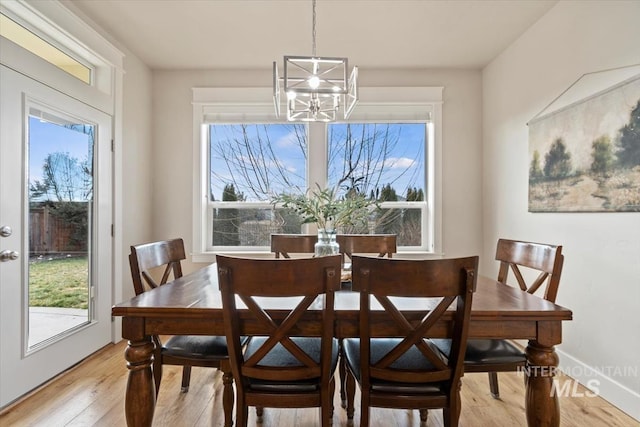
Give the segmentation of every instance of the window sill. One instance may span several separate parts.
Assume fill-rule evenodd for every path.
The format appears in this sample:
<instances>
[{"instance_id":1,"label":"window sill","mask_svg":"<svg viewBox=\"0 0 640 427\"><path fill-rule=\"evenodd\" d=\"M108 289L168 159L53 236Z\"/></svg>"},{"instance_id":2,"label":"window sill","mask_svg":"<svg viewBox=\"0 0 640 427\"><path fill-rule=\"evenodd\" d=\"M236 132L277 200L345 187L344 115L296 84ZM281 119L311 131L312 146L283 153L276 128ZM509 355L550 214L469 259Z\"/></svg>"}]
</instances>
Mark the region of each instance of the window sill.
<instances>
[{"instance_id":1,"label":"window sill","mask_svg":"<svg viewBox=\"0 0 640 427\"><path fill-rule=\"evenodd\" d=\"M214 263L216 259L215 256L218 253L242 257L265 258L273 258L273 252L263 251L247 250L245 251L240 250L236 251L228 251L208 252L192 253L192 263ZM444 253L438 253L423 251L404 251L400 249L393 257L408 259L423 259L428 258L439 259L444 257Z\"/></svg>"}]
</instances>

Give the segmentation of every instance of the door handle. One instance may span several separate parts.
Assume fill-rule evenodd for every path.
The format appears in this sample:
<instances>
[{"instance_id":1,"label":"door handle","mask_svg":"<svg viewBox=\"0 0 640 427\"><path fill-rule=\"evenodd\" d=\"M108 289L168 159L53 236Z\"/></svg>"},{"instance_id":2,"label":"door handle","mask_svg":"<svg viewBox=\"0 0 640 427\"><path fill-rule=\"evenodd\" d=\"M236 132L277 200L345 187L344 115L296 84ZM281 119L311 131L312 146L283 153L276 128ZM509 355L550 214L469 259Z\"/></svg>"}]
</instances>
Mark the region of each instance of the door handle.
<instances>
[{"instance_id":1,"label":"door handle","mask_svg":"<svg viewBox=\"0 0 640 427\"><path fill-rule=\"evenodd\" d=\"M0 262L6 262L18 259L19 255L19 253L15 251L4 250L0 252Z\"/></svg>"},{"instance_id":2,"label":"door handle","mask_svg":"<svg viewBox=\"0 0 640 427\"><path fill-rule=\"evenodd\" d=\"M10 226L5 225L5 226L0 227L0 236L3 237L7 237L11 236L12 232L12 230Z\"/></svg>"}]
</instances>

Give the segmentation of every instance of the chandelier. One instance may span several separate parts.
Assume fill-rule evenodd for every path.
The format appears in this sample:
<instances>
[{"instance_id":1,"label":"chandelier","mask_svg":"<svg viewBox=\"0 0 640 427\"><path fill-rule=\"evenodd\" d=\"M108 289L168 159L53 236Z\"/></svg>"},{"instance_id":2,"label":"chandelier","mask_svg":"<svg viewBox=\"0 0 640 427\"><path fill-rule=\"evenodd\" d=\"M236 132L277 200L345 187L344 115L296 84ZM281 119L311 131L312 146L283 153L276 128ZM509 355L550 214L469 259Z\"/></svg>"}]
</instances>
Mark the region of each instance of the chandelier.
<instances>
[{"instance_id":1,"label":"chandelier","mask_svg":"<svg viewBox=\"0 0 640 427\"><path fill-rule=\"evenodd\" d=\"M316 52L316 0L312 0L313 13L312 18L312 56L284 56L284 64L283 77L279 78L277 63L273 61L273 97L276 114L280 118L281 98L281 86L286 97L287 121L321 121L328 122L336 120L337 113L342 107L343 118L347 119L358 101L357 84L358 69L354 66L348 78L348 59L337 57L317 57Z\"/></svg>"}]
</instances>

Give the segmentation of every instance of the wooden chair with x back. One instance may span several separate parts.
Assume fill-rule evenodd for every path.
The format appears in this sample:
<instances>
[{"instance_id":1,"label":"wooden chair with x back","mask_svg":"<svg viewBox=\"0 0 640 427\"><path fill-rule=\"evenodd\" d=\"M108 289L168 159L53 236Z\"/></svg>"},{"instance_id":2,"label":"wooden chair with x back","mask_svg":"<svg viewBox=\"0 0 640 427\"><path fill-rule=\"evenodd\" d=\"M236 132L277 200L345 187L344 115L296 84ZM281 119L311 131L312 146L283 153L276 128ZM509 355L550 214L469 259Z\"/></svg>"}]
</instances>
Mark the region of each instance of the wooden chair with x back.
<instances>
[{"instance_id":1,"label":"wooden chair with x back","mask_svg":"<svg viewBox=\"0 0 640 427\"><path fill-rule=\"evenodd\" d=\"M271 252L275 253L275 258L290 258L292 254L303 254L314 253L314 246L317 241L317 235L313 234L271 234Z\"/></svg>"},{"instance_id":2,"label":"wooden chair with x back","mask_svg":"<svg viewBox=\"0 0 640 427\"><path fill-rule=\"evenodd\" d=\"M558 290L564 259L562 252L562 246L504 239L499 239L497 244L496 258L500 263L497 281L507 284L510 271L512 272L519 288L524 291L532 294L544 287L542 297L551 302L555 302ZM508 340L496 339L470 339L468 343L465 359L465 372L488 372L491 395L495 398L499 398L499 389L497 372L514 371L525 365L526 356L523 350ZM449 352L449 342L441 340L434 340L435 344L442 349L445 354ZM533 279L528 281L524 278Z\"/></svg>"},{"instance_id":3,"label":"wooden chair with x back","mask_svg":"<svg viewBox=\"0 0 640 427\"><path fill-rule=\"evenodd\" d=\"M353 254L375 254L379 257L384 257L391 258L397 251L397 236L394 234L337 234L336 239L340 247L340 251L345 257L344 262L351 261Z\"/></svg>"},{"instance_id":4,"label":"wooden chair with x back","mask_svg":"<svg viewBox=\"0 0 640 427\"><path fill-rule=\"evenodd\" d=\"M347 416L349 421L353 420L354 408L355 382L361 386L361 426L369 426L369 407L419 409L421 420L426 422L427 409L443 408L445 426L457 426L461 408L460 391L464 355L468 333L472 300L477 278L478 257L431 260L408 260L373 258L354 256L352 260L353 276L353 289L360 292L359 338L345 338L343 346L348 369L347 384ZM447 360L425 337L442 330L442 321L450 323L451 327L445 327L452 343L452 352ZM416 309L409 312L399 312L392 297L417 298ZM385 335L398 338L379 338L372 335L372 329L384 323ZM372 300L384 310L384 319L379 309L372 305ZM454 312L447 310L454 303Z\"/></svg>"},{"instance_id":5,"label":"wooden chair with x back","mask_svg":"<svg viewBox=\"0 0 640 427\"><path fill-rule=\"evenodd\" d=\"M225 336L184 336L172 336L163 343L157 335L152 337L155 345L153 367L155 386L157 397L162 377L162 364L183 366L182 385L182 392L188 391L192 366L209 367L219 368L223 371L225 418L225 425L230 427L233 402L232 377L228 363L228 351ZM171 279L182 277L181 261L186 259L183 240L178 238L132 246L129 259L134 288L137 295L165 284Z\"/></svg>"},{"instance_id":6,"label":"wooden chair with x back","mask_svg":"<svg viewBox=\"0 0 640 427\"><path fill-rule=\"evenodd\" d=\"M369 254L381 257L391 258L397 251L397 236L394 234L340 234L335 237L339 245L340 251L343 255L343 262L348 262L350 263L354 254ZM346 393L345 389L346 373L346 367L344 357L342 354L342 342L341 344L341 355L339 367L340 379L340 393L342 406L346 408Z\"/></svg>"},{"instance_id":7,"label":"wooden chair with x back","mask_svg":"<svg viewBox=\"0 0 640 427\"><path fill-rule=\"evenodd\" d=\"M217 255L219 285L222 297L223 313L231 364L237 392L236 422L239 427L247 426L248 407L265 408L291 408L320 407L321 426L330 426L333 410L334 376L338 354L338 342L333 336L334 326L334 292L340 289L341 260L339 255L313 258L287 259L251 259ZM289 310L285 307L270 311L264 302L282 297L302 297L298 305ZM305 323L305 329L317 330L318 337L299 336L295 333ZM302 318L313 305L322 314L312 319ZM240 341L241 335L251 336L244 352ZM248 309L237 311L236 296Z\"/></svg>"}]
</instances>

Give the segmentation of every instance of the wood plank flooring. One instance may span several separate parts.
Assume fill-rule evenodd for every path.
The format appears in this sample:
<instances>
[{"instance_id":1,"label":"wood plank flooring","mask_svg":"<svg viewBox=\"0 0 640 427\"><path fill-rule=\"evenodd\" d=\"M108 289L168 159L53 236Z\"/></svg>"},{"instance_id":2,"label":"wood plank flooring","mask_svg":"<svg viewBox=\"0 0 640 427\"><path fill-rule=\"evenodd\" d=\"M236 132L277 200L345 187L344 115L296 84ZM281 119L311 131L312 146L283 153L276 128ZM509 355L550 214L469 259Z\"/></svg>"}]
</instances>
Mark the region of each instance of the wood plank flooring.
<instances>
[{"instance_id":1,"label":"wood plank flooring","mask_svg":"<svg viewBox=\"0 0 640 427\"><path fill-rule=\"evenodd\" d=\"M128 374L123 354L127 343L123 341L115 345L110 345L0 413L0 427L44 426L51 427L74 426L125 426L124 407L124 393ZM223 426L221 373L211 368L193 368L189 393L180 393L181 367L166 366L155 412L154 426L182 427L199 426ZM501 400L494 400L489 396L487 374L467 374L463 379L463 405L460 427L508 427L525 426L523 377L516 373L500 373ZM637 422L600 397L560 397L562 427L639 427ZM262 427L303 427L319 425L318 409L273 409L265 408ZM407 427L420 426L418 411L375 409L371 413L371 427ZM333 426L346 426L346 414L340 406L337 391ZM432 410L426 427L442 427L442 415L441 410ZM359 423L359 398L356 397L355 426ZM255 411L251 408L249 426L256 426ZM572 381L567 377L559 377L559 382ZM581 385L578 390L584 394L585 390Z\"/></svg>"}]
</instances>

